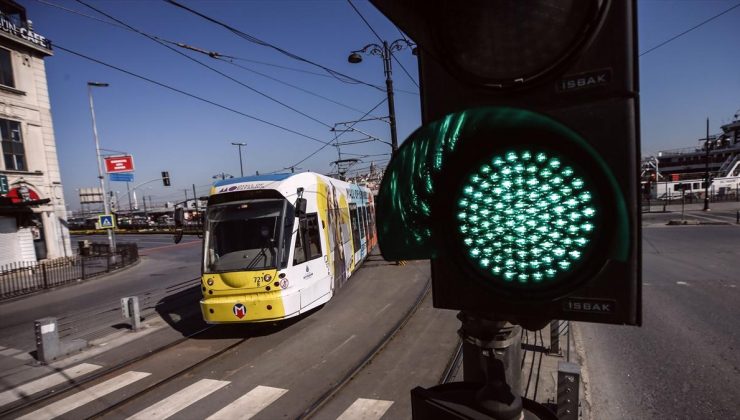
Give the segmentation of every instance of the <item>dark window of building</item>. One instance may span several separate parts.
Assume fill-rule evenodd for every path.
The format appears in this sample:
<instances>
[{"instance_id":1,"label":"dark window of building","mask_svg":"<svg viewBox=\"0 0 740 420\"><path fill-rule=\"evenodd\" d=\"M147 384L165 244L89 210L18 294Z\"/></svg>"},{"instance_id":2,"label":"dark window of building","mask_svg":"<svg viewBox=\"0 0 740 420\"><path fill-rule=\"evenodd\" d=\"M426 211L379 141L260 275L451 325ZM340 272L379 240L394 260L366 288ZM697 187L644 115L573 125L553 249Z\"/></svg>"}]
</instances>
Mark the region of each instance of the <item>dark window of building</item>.
<instances>
[{"instance_id":1,"label":"dark window of building","mask_svg":"<svg viewBox=\"0 0 740 420\"><path fill-rule=\"evenodd\" d=\"M11 170L26 171L25 153L21 135L21 127L19 122L15 121L0 119L0 130L2 139L2 148L5 164L5 170Z\"/></svg>"},{"instance_id":2,"label":"dark window of building","mask_svg":"<svg viewBox=\"0 0 740 420\"><path fill-rule=\"evenodd\" d=\"M0 84L11 87L15 87L13 74L13 70L11 62L11 55L10 51L0 48Z\"/></svg>"}]
</instances>

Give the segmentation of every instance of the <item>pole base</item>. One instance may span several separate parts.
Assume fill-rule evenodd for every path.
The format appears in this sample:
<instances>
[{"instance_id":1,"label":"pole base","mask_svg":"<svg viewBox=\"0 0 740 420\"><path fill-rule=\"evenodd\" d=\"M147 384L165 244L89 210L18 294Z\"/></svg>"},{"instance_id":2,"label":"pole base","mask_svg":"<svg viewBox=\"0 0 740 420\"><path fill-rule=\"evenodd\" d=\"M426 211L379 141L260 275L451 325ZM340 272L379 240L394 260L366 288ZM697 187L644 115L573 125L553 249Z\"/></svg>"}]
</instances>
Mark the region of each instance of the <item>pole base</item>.
<instances>
[{"instance_id":1,"label":"pole base","mask_svg":"<svg viewBox=\"0 0 740 420\"><path fill-rule=\"evenodd\" d=\"M428 389L417 387L411 390L412 412L412 418L416 420L432 419L437 420L456 420L460 419L477 420L489 419L504 420L528 420L532 419L549 420L557 420L556 415L543 405L528 399L522 398L523 409L521 413L512 418L495 417L488 413L476 400L476 394L484 385L480 383L462 382L453 382L432 387Z\"/></svg>"}]
</instances>

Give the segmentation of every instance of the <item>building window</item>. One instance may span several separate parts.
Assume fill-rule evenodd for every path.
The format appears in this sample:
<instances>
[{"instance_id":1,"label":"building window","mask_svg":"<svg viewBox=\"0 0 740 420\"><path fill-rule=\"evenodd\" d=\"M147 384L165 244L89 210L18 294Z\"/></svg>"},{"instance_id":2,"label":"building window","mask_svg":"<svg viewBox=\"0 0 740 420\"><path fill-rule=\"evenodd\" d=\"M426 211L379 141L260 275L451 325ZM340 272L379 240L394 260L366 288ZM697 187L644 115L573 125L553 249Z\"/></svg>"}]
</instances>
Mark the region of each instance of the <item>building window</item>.
<instances>
[{"instance_id":1,"label":"building window","mask_svg":"<svg viewBox=\"0 0 740 420\"><path fill-rule=\"evenodd\" d=\"M21 127L20 122L0 119L0 128L2 144L2 148L6 170L27 171L24 148L21 133Z\"/></svg>"},{"instance_id":2,"label":"building window","mask_svg":"<svg viewBox=\"0 0 740 420\"><path fill-rule=\"evenodd\" d=\"M11 87L15 87L13 74L13 70L11 62L11 55L10 51L0 48L0 84Z\"/></svg>"}]
</instances>

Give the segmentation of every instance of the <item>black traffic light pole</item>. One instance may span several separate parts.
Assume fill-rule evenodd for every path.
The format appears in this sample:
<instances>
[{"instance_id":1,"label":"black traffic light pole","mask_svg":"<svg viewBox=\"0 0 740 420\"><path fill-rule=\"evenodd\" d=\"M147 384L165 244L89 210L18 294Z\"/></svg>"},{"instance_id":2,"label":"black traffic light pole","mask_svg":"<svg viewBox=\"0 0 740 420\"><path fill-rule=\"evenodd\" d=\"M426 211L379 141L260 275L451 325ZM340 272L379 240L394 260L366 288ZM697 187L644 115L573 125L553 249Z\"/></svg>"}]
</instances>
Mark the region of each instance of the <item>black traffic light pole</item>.
<instances>
[{"instance_id":1,"label":"black traffic light pole","mask_svg":"<svg viewBox=\"0 0 740 420\"><path fill-rule=\"evenodd\" d=\"M497 419L519 418L522 412L522 399L519 394L521 387L521 327L462 310L457 316L463 324L458 332L463 342L463 372L465 381L483 384L476 394L476 401L480 407Z\"/></svg>"},{"instance_id":2,"label":"black traffic light pole","mask_svg":"<svg viewBox=\"0 0 740 420\"><path fill-rule=\"evenodd\" d=\"M458 315L462 325L458 332L463 343L463 373L465 381L439 385L428 389L417 387L411 391L412 407L412 417L422 419L430 418L439 419L496 419L500 420L521 419L556 419L554 415L542 406L521 396L521 327L493 317L468 311L461 311Z\"/></svg>"}]
</instances>

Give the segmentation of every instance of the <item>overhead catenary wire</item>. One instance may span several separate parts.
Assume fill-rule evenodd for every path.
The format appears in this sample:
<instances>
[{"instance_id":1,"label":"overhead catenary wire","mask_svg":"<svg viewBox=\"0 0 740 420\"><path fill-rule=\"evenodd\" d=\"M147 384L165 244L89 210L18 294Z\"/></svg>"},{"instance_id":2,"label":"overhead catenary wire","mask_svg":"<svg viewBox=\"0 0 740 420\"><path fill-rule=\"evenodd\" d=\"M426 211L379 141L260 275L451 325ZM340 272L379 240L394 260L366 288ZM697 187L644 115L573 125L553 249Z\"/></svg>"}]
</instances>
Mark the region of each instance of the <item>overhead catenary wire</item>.
<instances>
[{"instance_id":1,"label":"overhead catenary wire","mask_svg":"<svg viewBox=\"0 0 740 420\"><path fill-rule=\"evenodd\" d=\"M241 61L296 72L337 80L334 76L328 74L262 61L240 57L223 53L217 53L190 46L181 42L172 41L159 36L148 34L159 40L178 47L206 53L213 58L220 59L227 59ZM132 32L137 32L132 29L118 23L103 19L69 8L43 0L34 0L40 3L70 13L106 24L124 30ZM394 89L398 92L419 96L419 93L402 89Z\"/></svg>"},{"instance_id":2,"label":"overhead catenary wire","mask_svg":"<svg viewBox=\"0 0 740 420\"><path fill-rule=\"evenodd\" d=\"M640 58L641 57L667 44L696 29L729 12L736 8L740 7L740 3L737 3L729 8L684 31L658 44L639 54Z\"/></svg>"},{"instance_id":3,"label":"overhead catenary wire","mask_svg":"<svg viewBox=\"0 0 740 420\"><path fill-rule=\"evenodd\" d=\"M351 0L346 0L352 8L376 37L382 44L384 41L370 24L367 20L352 2ZM392 59L400 66L403 71L417 88L420 87L416 81L406 69L400 61L395 57L392 52L389 52ZM404 36L404 40L408 41Z\"/></svg>"},{"instance_id":4,"label":"overhead catenary wire","mask_svg":"<svg viewBox=\"0 0 740 420\"><path fill-rule=\"evenodd\" d=\"M361 113L365 112L356 108L337 101L317 93L308 90L287 82L278 79L271 76L258 71L239 64L235 63L231 60L214 57L227 63L242 69L261 76L274 81L281 84L291 87L295 89L316 97L343 107L356 112Z\"/></svg>"},{"instance_id":5,"label":"overhead catenary wire","mask_svg":"<svg viewBox=\"0 0 740 420\"><path fill-rule=\"evenodd\" d=\"M298 167L299 165L317 154L328 146L333 144L333 142L343 135L347 131L344 131L337 134L332 142L328 142L301 160L287 167ZM371 113L381 105L387 101L387 98L383 98L381 101L372 108L364 115L357 121L356 121L349 126L351 128L361 120ZM276 170L271 173L277 172Z\"/></svg>"},{"instance_id":6,"label":"overhead catenary wire","mask_svg":"<svg viewBox=\"0 0 740 420\"><path fill-rule=\"evenodd\" d=\"M244 39L255 44L273 49L288 57L311 65L320 68L336 78L346 83L361 84L381 91L385 91L384 87L374 85L352 77L310 60L288 51L282 48L253 36L225 23L182 4L174 0L162 0L167 3L182 9L224 28Z\"/></svg>"},{"instance_id":7,"label":"overhead catenary wire","mask_svg":"<svg viewBox=\"0 0 740 420\"><path fill-rule=\"evenodd\" d=\"M181 42L171 41L155 35L147 34L148 36L169 44L201 53L261 76L319 98L359 113L363 113L363 111L348 105L282 80L234 62L235 60L248 62L310 74L333 79L333 77L327 74L315 72L254 60L247 59L234 56L206 50L188 45ZM36 0L37 2L94 20L111 25L117 28L136 33L138 31L119 23L113 22L90 15L43 0Z\"/></svg>"},{"instance_id":8,"label":"overhead catenary wire","mask_svg":"<svg viewBox=\"0 0 740 420\"><path fill-rule=\"evenodd\" d=\"M333 78L333 76L323 73L315 72L307 70L262 61L244 58L223 54L218 54L219 56L252 63L298 72L304 73L327 78ZM87 18L93 20L113 26L117 28L133 32L133 30L123 25L80 12L80 11L69 8L43 0L35 0L36 2ZM175 45L182 46L184 44L168 40L158 36L154 36L158 39Z\"/></svg>"},{"instance_id":9,"label":"overhead catenary wire","mask_svg":"<svg viewBox=\"0 0 740 420\"><path fill-rule=\"evenodd\" d=\"M141 35L147 38L196 63L242 86L259 95L307 118L330 129L332 126L279 100L222 72L221 71L186 54L178 50L150 35L139 30L128 24L93 6L86 3L82 0L75 0L79 3L131 29Z\"/></svg>"},{"instance_id":10,"label":"overhead catenary wire","mask_svg":"<svg viewBox=\"0 0 740 420\"><path fill-rule=\"evenodd\" d=\"M111 64L102 61L79 52L67 48L55 42L54 47L57 49L99 64L167 89L206 103L242 116L299 136L316 142L324 144L324 147L330 145L331 141L325 141L309 135L266 120L232 108L183 90L149 78Z\"/></svg>"}]
</instances>

